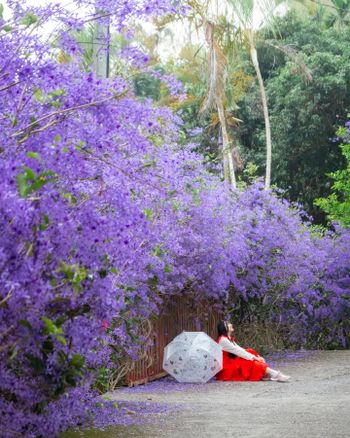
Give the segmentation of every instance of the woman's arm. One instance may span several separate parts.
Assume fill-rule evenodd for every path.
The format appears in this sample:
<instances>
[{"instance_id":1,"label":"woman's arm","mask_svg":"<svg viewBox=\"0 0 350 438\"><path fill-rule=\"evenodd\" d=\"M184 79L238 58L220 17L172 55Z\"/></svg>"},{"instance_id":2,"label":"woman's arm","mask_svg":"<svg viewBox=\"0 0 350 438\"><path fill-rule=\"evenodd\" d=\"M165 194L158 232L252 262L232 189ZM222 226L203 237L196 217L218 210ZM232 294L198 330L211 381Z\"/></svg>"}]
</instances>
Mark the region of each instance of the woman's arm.
<instances>
[{"instance_id":1,"label":"woman's arm","mask_svg":"<svg viewBox=\"0 0 350 438\"><path fill-rule=\"evenodd\" d=\"M219 344L222 348L223 350L234 354L247 360L255 360L258 358L252 354L248 352L237 344L230 341L227 338L223 337L220 340Z\"/></svg>"}]
</instances>

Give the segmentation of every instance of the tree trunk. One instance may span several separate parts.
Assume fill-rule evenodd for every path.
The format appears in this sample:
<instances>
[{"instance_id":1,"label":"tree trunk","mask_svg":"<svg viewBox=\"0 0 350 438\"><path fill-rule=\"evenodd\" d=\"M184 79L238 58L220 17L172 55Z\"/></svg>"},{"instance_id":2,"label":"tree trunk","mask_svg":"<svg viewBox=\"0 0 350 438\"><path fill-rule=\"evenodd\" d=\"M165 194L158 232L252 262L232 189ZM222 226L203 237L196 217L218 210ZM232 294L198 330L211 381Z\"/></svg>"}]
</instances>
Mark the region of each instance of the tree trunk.
<instances>
[{"instance_id":1,"label":"tree trunk","mask_svg":"<svg viewBox=\"0 0 350 438\"><path fill-rule=\"evenodd\" d=\"M224 174L225 179L229 181L233 188L236 188L235 168L232 155L231 147L227 130L225 113L222 101L220 98L217 102L218 115L220 122L222 133L223 150L224 170ZM228 166L228 171L224 168ZM228 175L225 174L228 173Z\"/></svg>"},{"instance_id":2,"label":"tree trunk","mask_svg":"<svg viewBox=\"0 0 350 438\"><path fill-rule=\"evenodd\" d=\"M251 41L250 48L250 53L251 59L255 69L259 84L260 93L263 106L263 110L265 123L266 147L266 168L265 189L269 189L271 182L271 173L272 151L271 132L269 116L268 108L266 91L264 85L261 73L256 49L253 43Z\"/></svg>"},{"instance_id":3,"label":"tree trunk","mask_svg":"<svg viewBox=\"0 0 350 438\"><path fill-rule=\"evenodd\" d=\"M109 78L109 43L110 33L109 24L101 23L101 19L97 19L94 25L93 46L93 69L97 77L102 78Z\"/></svg>"}]
</instances>

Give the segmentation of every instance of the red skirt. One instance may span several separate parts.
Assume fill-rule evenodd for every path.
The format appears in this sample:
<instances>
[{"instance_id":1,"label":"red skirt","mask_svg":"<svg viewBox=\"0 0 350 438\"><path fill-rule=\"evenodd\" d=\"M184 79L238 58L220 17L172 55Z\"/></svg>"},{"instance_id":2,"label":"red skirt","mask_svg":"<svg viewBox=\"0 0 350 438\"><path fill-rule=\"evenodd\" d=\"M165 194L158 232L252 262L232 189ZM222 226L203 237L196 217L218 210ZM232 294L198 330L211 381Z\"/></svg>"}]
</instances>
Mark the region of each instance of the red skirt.
<instances>
[{"instance_id":1,"label":"red skirt","mask_svg":"<svg viewBox=\"0 0 350 438\"><path fill-rule=\"evenodd\" d=\"M267 363L262 363L258 361L252 361L244 359L238 356L234 358L230 357L228 352L223 351L223 368L216 376L216 380L227 381L260 381L266 373ZM258 356L258 354L255 350L248 348L246 351L255 355Z\"/></svg>"}]
</instances>

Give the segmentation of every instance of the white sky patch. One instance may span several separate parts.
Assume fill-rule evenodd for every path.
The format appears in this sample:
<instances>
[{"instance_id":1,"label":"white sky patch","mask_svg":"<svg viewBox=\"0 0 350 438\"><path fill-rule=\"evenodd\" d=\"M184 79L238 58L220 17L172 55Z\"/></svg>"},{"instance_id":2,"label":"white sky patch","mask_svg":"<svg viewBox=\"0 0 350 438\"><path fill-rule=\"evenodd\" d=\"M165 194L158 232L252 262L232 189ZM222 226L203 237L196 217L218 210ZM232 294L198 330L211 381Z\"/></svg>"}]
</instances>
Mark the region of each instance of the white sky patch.
<instances>
[{"instance_id":1,"label":"white sky patch","mask_svg":"<svg viewBox=\"0 0 350 438\"><path fill-rule=\"evenodd\" d=\"M189 23L187 19L170 23L162 30L158 47L158 53L162 61L178 56L182 48L189 43L202 45L205 45L205 39L203 29L196 30ZM76 16L80 17L92 13L91 8L78 8L74 1L70 0L61 0L57 1L43 0L24 0L24 3L29 6L44 6L50 4L59 5L66 9ZM231 18L233 25L239 23L227 4L224 0L212 1L207 18L215 22L218 15L225 15ZM48 39L57 34L60 25L53 20L45 23L38 30L38 34ZM254 11L252 25L253 28L257 29L263 25L265 20L261 5L261 1L257 0L254 6ZM155 34L157 30L154 24L149 21L139 21L146 32L150 35ZM283 2L273 11L274 15L284 15L289 8ZM4 19L10 19L10 11L5 0L4 3Z\"/></svg>"},{"instance_id":2,"label":"white sky patch","mask_svg":"<svg viewBox=\"0 0 350 438\"><path fill-rule=\"evenodd\" d=\"M179 21L168 24L162 32L158 49L158 53L162 61L179 56L182 48L190 43L197 45L206 45L203 27L197 30L191 25L188 20L184 19L184 22ZM206 17L215 23L219 15L224 15L231 20L233 26L239 26L239 20L234 15L232 11L224 0L218 0L211 2L211 7ZM263 12L263 2L255 1L252 19L252 25L253 29L258 29L266 23L266 13ZM288 11L288 7L286 3L281 3L272 11L274 16L282 16ZM144 23L143 27L149 34L153 34L157 32L156 27L151 23Z\"/></svg>"}]
</instances>

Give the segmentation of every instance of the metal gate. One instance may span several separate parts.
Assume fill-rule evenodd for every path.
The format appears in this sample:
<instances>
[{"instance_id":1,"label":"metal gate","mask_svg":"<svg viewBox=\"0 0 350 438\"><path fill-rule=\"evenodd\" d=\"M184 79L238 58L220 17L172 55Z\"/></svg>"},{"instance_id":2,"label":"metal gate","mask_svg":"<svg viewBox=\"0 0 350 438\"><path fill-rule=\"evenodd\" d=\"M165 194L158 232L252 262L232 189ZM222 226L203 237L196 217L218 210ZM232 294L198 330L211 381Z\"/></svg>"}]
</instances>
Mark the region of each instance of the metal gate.
<instances>
[{"instance_id":1,"label":"metal gate","mask_svg":"<svg viewBox=\"0 0 350 438\"><path fill-rule=\"evenodd\" d=\"M160 315L151 321L152 327L152 335L153 345L146 350L146 358L134 362L132 370L125 376L125 383L131 386L147 382L164 376L167 374L162 367L164 347L176 336L183 331L203 331L216 340L216 328L218 320L221 318L221 312L215 309L215 304L208 301L204 301L197 303L183 297L175 297L165 305Z\"/></svg>"}]
</instances>

